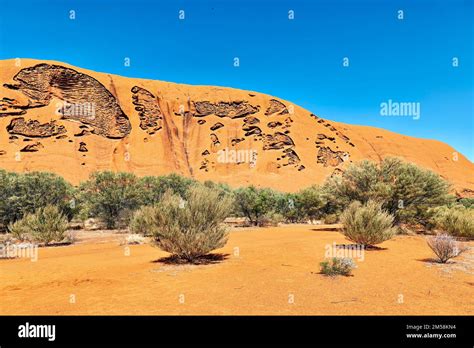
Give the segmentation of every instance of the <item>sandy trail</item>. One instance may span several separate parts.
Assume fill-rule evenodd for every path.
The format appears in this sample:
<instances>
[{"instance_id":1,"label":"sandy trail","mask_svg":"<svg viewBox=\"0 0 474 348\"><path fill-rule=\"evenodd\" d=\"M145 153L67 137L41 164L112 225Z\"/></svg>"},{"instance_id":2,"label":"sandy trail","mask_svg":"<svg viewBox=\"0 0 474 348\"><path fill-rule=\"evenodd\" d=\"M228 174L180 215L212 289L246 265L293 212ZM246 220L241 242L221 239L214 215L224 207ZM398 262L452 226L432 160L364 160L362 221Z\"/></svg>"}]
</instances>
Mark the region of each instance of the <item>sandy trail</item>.
<instances>
[{"instance_id":1,"label":"sandy trail","mask_svg":"<svg viewBox=\"0 0 474 348\"><path fill-rule=\"evenodd\" d=\"M399 236L382 244L383 250L366 251L364 260L359 262L353 277L332 278L319 274L319 264L324 258L326 244L348 243L340 233L331 231L317 231L308 225L253 229L233 230L226 246L216 252L229 254L224 261L215 264L194 266L168 265L154 261L167 254L149 245L131 245L129 257L124 246L119 245L120 236L104 235L87 238L72 246L41 248L37 263L26 259L0 260L0 314L71 315L174 315L178 314L193 315L371 315L474 315L474 242L469 243L471 249L448 266L426 262L432 255L422 236ZM72 294L76 303L71 303Z\"/></svg>"}]
</instances>

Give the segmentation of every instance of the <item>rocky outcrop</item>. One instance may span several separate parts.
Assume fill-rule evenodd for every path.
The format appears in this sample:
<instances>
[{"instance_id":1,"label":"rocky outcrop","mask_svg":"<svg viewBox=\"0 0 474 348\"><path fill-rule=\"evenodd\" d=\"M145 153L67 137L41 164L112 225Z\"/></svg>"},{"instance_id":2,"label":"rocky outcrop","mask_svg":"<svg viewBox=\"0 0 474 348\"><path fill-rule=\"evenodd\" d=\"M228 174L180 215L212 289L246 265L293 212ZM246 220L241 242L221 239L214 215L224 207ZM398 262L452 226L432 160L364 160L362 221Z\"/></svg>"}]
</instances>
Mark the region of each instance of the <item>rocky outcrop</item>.
<instances>
[{"instance_id":1,"label":"rocky outcrop","mask_svg":"<svg viewBox=\"0 0 474 348\"><path fill-rule=\"evenodd\" d=\"M294 146L294 142L293 141L289 136L285 134L280 132L277 132L272 135L266 134L263 139L264 143L263 149L266 150L275 150L282 149L286 146Z\"/></svg>"},{"instance_id":2,"label":"rocky outcrop","mask_svg":"<svg viewBox=\"0 0 474 348\"><path fill-rule=\"evenodd\" d=\"M210 128L211 131L214 131L223 127L225 126L222 123L218 122L216 123L212 126Z\"/></svg>"},{"instance_id":3,"label":"rocky outcrop","mask_svg":"<svg viewBox=\"0 0 474 348\"><path fill-rule=\"evenodd\" d=\"M247 125L254 125L260 123L260 120L257 118L253 116L249 116L244 118L244 123Z\"/></svg>"},{"instance_id":4,"label":"rocky outcrop","mask_svg":"<svg viewBox=\"0 0 474 348\"><path fill-rule=\"evenodd\" d=\"M284 156L283 154L282 158L286 158L288 160L286 164L282 164L285 165L295 165L299 163L300 161L300 159L296 152L292 148L288 148L288 149L283 150Z\"/></svg>"},{"instance_id":5,"label":"rocky outcrop","mask_svg":"<svg viewBox=\"0 0 474 348\"><path fill-rule=\"evenodd\" d=\"M267 125L268 127L273 129L274 128L281 126L282 126L282 123L277 121L271 121L273 122L269 122Z\"/></svg>"},{"instance_id":6,"label":"rocky outcrop","mask_svg":"<svg viewBox=\"0 0 474 348\"><path fill-rule=\"evenodd\" d=\"M231 145L234 146L239 143L245 140L245 138L234 138L232 139L231 140Z\"/></svg>"},{"instance_id":7,"label":"rocky outcrop","mask_svg":"<svg viewBox=\"0 0 474 348\"><path fill-rule=\"evenodd\" d=\"M13 119L7 127L8 133L30 137L46 138L47 137L55 136L66 133L66 128L63 126L58 124L54 121L42 124L36 120L26 120L22 117Z\"/></svg>"},{"instance_id":8,"label":"rocky outcrop","mask_svg":"<svg viewBox=\"0 0 474 348\"><path fill-rule=\"evenodd\" d=\"M212 103L208 101L198 101L194 103L195 111L193 115L196 117L201 117L214 114L219 117L240 118L252 114L259 112L259 108L250 104L246 101L238 101L226 102Z\"/></svg>"},{"instance_id":9,"label":"rocky outcrop","mask_svg":"<svg viewBox=\"0 0 474 348\"><path fill-rule=\"evenodd\" d=\"M40 151L38 150L45 147L39 142L37 142L32 144L31 144L24 147L19 151L22 152L35 152Z\"/></svg>"},{"instance_id":10,"label":"rocky outcrop","mask_svg":"<svg viewBox=\"0 0 474 348\"><path fill-rule=\"evenodd\" d=\"M212 143L213 146L219 146L220 144L220 142L216 134L212 133L211 135L210 133L210 136Z\"/></svg>"},{"instance_id":11,"label":"rocky outcrop","mask_svg":"<svg viewBox=\"0 0 474 348\"><path fill-rule=\"evenodd\" d=\"M133 92L132 98L132 102L135 106L135 110L138 111L139 116L140 120L140 128L146 132L151 135L155 133L162 128L162 124L163 114L159 105L159 100L152 93L145 89L137 86L134 86L131 91Z\"/></svg>"},{"instance_id":12,"label":"rocky outcrop","mask_svg":"<svg viewBox=\"0 0 474 348\"><path fill-rule=\"evenodd\" d=\"M245 132L244 136L260 135L262 134L262 130L257 126L249 126L247 125L242 128Z\"/></svg>"},{"instance_id":13,"label":"rocky outcrop","mask_svg":"<svg viewBox=\"0 0 474 348\"><path fill-rule=\"evenodd\" d=\"M279 101L275 99L271 99L269 102L269 107L266 109L265 114L267 116L277 113L280 115L287 114L288 114L288 109L287 111L286 105Z\"/></svg>"},{"instance_id":14,"label":"rocky outcrop","mask_svg":"<svg viewBox=\"0 0 474 348\"><path fill-rule=\"evenodd\" d=\"M317 163L323 164L324 167L331 166L335 167L337 166L343 162L349 160L349 153L342 151L334 151L332 150L328 147L320 147L318 151L317 158Z\"/></svg>"},{"instance_id":15,"label":"rocky outcrop","mask_svg":"<svg viewBox=\"0 0 474 348\"><path fill-rule=\"evenodd\" d=\"M130 133L131 127L128 117L122 110L116 98L97 80L90 76L69 68L57 65L40 64L20 70L13 78L18 84L4 84L7 88L19 90L34 102L24 108L45 106L49 104L53 96L65 102L65 103L58 111L64 119L69 119L93 126L95 134L110 138L122 138Z\"/></svg>"},{"instance_id":16,"label":"rocky outcrop","mask_svg":"<svg viewBox=\"0 0 474 348\"><path fill-rule=\"evenodd\" d=\"M86 146L87 144L84 142L80 142L78 151L81 152L88 152L88 150Z\"/></svg>"}]
</instances>

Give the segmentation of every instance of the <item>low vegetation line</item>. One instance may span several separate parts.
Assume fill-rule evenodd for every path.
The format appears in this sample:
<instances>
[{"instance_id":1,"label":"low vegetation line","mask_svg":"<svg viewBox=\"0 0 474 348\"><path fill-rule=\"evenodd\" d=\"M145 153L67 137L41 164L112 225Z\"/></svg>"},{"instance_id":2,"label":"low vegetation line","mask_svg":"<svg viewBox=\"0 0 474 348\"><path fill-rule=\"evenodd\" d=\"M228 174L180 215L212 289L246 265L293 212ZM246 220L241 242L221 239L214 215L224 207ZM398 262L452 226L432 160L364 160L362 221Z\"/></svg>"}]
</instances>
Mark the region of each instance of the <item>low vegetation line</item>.
<instances>
[{"instance_id":1,"label":"low vegetation line","mask_svg":"<svg viewBox=\"0 0 474 348\"><path fill-rule=\"evenodd\" d=\"M426 241L441 263L461 253L456 238L474 238L474 199L456 197L450 193L450 185L437 174L396 158L387 158L379 163L367 161L351 164L339 175L330 177L320 186L314 185L295 193L288 193L252 186L234 189L226 184L209 181L201 182L174 174L159 176L138 177L131 173L105 171L92 173L88 180L75 187L56 174L41 172L18 174L0 170L0 231L21 242L29 241L48 245L52 243L72 242L67 233L68 225L93 218L102 223L106 229L125 228L136 235L150 238L154 245L187 262L197 262L212 251L225 245L227 238L225 220L230 218L239 219L249 226L276 225L281 222L292 223L342 223L342 232L347 239L368 249L400 233L419 231L431 235ZM349 274L352 267L350 261L333 259L322 265L325 274Z\"/></svg>"}]
</instances>

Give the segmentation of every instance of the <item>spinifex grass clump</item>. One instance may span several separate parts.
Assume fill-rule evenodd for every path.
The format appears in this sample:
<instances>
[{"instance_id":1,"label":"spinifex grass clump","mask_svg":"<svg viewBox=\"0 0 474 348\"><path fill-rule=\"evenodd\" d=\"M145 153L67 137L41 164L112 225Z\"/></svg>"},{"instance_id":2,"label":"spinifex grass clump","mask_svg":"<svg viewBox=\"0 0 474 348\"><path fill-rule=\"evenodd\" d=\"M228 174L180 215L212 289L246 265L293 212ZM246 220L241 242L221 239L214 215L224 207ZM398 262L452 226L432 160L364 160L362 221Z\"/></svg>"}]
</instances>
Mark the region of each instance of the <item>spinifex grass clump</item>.
<instances>
[{"instance_id":1,"label":"spinifex grass clump","mask_svg":"<svg viewBox=\"0 0 474 348\"><path fill-rule=\"evenodd\" d=\"M320 262L321 269L321 273L331 276L340 275L349 276L354 268L357 268L352 258L342 257L334 257L326 261Z\"/></svg>"},{"instance_id":2,"label":"spinifex grass clump","mask_svg":"<svg viewBox=\"0 0 474 348\"><path fill-rule=\"evenodd\" d=\"M460 248L459 243L453 237L446 234L442 234L427 238L428 245L436 255L440 263L446 263L448 260L457 256L464 250Z\"/></svg>"},{"instance_id":3,"label":"spinifex grass clump","mask_svg":"<svg viewBox=\"0 0 474 348\"><path fill-rule=\"evenodd\" d=\"M178 258L190 262L195 262L201 257L216 249L224 246L227 240L227 228L223 224L224 219L228 216L231 208L231 202L229 198L217 190L207 188L201 185L192 186L184 199L180 196L169 191L164 194L160 202L145 212L147 218L140 217L140 229L151 234L156 246Z\"/></svg>"},{"instance_id":4,"label":"spinifex grass clump","mask_svg":"<svg viewBox=\"0 0 474 348\"><path fill-rule=\"evenodd\" d=\"M439 229L453 236L459 237L474 238L474 209L467 209L463 207L451 207L453 208L442 207L436 211L434 218L434 222L435 228Z\"/></svg>"},{"instance_id":5,"label":"spinifex grass clump","mask_svg":"<svg viewBox=\"0 0 474 348\"><path fill-rule=\"evenodd\" d=\"M342 232L348 239L358 244L366 246L373 246L391 238L395 233L395 229L393 226L394 217L382 210L381 205L373 201L369 200L366 204L363 205L359 202L354 202L341 214L341 221L343 224Z\"/></svg>"},{"instance_id":6,"label":"spinifex grass clump","mask_svg":"<svg viewBox=\"0 0 474 348\"><path fill-rule=\"evenodd\" d=\"M47 245L54 241L55 242L60 242L64 240L66 236L65 233L68 226L68 221L67 219L56 206L49 205L45 207L37 209L35 213L30 213L26 215L21 219L9 225L9 230L14 236L20 240L29 240L39 242Z\"/></svg>"}]
</instances>

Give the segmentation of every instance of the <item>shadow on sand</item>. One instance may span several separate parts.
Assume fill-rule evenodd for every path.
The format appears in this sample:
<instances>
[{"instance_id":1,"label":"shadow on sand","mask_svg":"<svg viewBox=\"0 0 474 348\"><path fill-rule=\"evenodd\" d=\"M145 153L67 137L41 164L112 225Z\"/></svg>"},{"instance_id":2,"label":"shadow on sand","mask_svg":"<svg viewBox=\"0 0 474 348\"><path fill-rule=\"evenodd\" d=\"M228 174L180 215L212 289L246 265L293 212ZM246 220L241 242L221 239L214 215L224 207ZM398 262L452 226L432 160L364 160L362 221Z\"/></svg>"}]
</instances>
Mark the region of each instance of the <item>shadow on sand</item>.
<instances>
[{"instance_id":1,"label":"shadow on sand","mask_svg":"<svg viewBox=\"0 0 474 348\"><path fill-rule=\"evenodd\" d=\"M353 249L358 250L356 249L361 248L361 245L357 244L336 244L336 248L341 249L347 249L345 250ZM376 246L365 246L364 249L370 251L380 251L387 250L387 248L380 247Z\"/></svg>"},{"instance_id":2,"label":"shadow on sand","mask_svg":"<svg viewBox=\"0 0 474 348\"><path fill-rule=\"evenodd\" d=\"M173 255L165 257L152 261L154 263L161 263L169 265L183 265L187 264L198 265L204 265L220 263L228 258L229 254L215 253L204 255L193 260L192 261Z\"/></svg>"}]
</instances>

